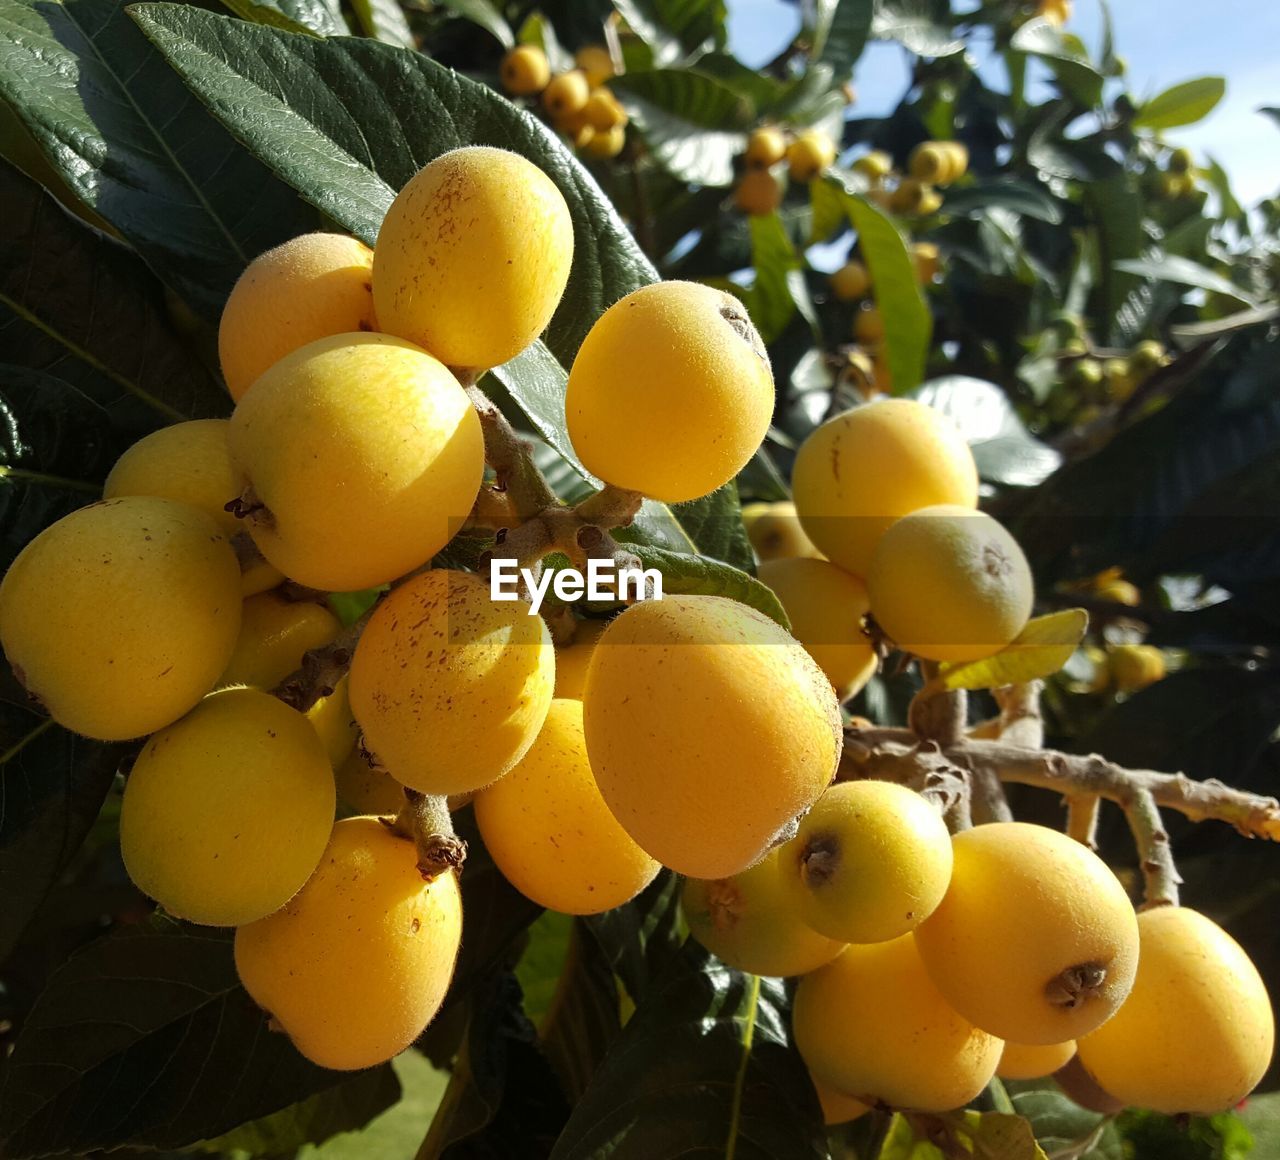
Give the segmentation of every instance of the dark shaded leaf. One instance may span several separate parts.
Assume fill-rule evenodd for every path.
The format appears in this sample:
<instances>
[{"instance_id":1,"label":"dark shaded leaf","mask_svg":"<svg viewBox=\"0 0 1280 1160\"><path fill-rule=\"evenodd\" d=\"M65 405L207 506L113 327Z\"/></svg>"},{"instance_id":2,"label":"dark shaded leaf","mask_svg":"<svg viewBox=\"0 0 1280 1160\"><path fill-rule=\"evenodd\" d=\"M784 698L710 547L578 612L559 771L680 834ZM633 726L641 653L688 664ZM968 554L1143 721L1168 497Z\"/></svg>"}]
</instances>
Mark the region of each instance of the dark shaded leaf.
<instances>
[{"instance_id":1,"label":"dark shaded leaf","mask_svg":"<svg viewBox=\"0 0 1280 1160\"><path fill-rule=\"evenodd\" d=\"M1101 297L1098 309L1103 319L1112 318L1112 341L1122 341L1118 316L1121 305L1134 287L1135 276L1124 272L1120 263L1139 257L1143 246L1142 217L1142 200L1131 175L1122 174L1089 182L1084 190L1098 225L1098 242L1100 262L1099 278Z\"/></svg>"},{"instance_id":2,"label":"dark shaded leaf","mask_svg":"<svg viewBox=\"0 0 1280 1160\"><path fill-rule=\"evenodd\" d=\"M736 484L731 481L709 495L697 500L677 505L670 509L686 535L700 554L747 572L754 571L754 556L742 522Z\"/></svg>"},{"instance_id":3,"label":"dark shaded leaf","mask_svg":"<svg viewBox=\"0 0 1280 1160\"><path fill-rule=\"evenodd\" d=\"M1085 1110L1071 1100L1049 1081L1005 1081L1016 1113L1029 1121L1036 1138L1046 1151L1054 1153L1091 1142L1076 1154L1078 1160L1123 1160L1126 1154L1119 1134L1114 1125L1098 1114Z\"/></svg>"},{"instance_id":4,"label":"dark shaded leaf","mask_svg":"<svg viewBox=\"0 0 1280 1160\"><path fill-rule=\"evenodd\" d=\"M645 568L656 568L663 574L663 595L714 595L736 600L763 613L788 630L790 625L783 608L771 589L744 571L705 557L673 553L657 548L634 544L629 547L640 559Z\"/></svg>"},{"instance_id":5,"label":"dark shaded leaf","mask_svg":"<svg viewBox=\"0 0 1280 1160\"><path fill-rule=\"evenodd\" d=\"M691 940L638 1008L601 1065L599 1072L573 1113L551 1155L554 1160L610 1157L616 1160L668 1160L692 1154L731 1155L742 1160L825 1160L827 1152L816 1096L803 1063L788 1041L788 1005L784 983L727 969Z\"/></svg>"},{"instance_id":6,"label":"dark shaded leaf","mask_svg":"<svg viewBox=\"0 0 1280 1160\"><path fill-rule=\"evenodd\" d=\"M996 206L1051 224L1059 224L1063 218L1060 205L1043 187L1015 180L977 181L977 183L947 192L946 205L947 214L954 216L970 214Z\"/></svg>"},{"instance_id":7,"label":"dark shaded leaf","mask_svg":"<svg viewBox=\"0 0 1280 1160\"><path fill-rule=\"evenodd\" d=\"M510 27L496 5L489 0L439 0L440 5L449 9L459 16L470 21L488 32L506 49L512 48L516 42Z\"/></svg>"},{"instance_id":8,"label":"dark shaded leaf","mask_svg":"<svg viewBox=\"0 0 1280 1160\"><path fill-rule=\"evenodd\" d=\"M727 14L725 0L630 0L628 7L650 28L672 37L686 53L709 44L719 48L724 46L726 34L725 25Z\"/></svg>"},{"instance_id":9,"label":"dark shaded leaf","mask_svg":"<svg viewBox=\"0 0 1280 1160\"><path fill-rule=\"evenodd\" d=\"M414 36L398 0L352 0L352 7L360 26L366 35L388 44L411 49L417 47Z\"/></svg>"},{"instance_id":10,"label":"dark shaded leaf","mask_svg":"<svg viewBox=\"0 0 1280 1160\"><path fill-rule=\"evenodd\" d=\"M294 32L309 32L319 36L347 35L350 31L342 17L340 9L322 0L223 0L224 4L238 16L251 22Z\"/></svg>"},{"instance_id":11,"label":"dark shaded leaf","mask_svg":"<svg viewBox=\"0 0 1280 1160\"><path fill-rule=\"evenodd\" d=\"M629 903L602 914L584 917L581 922L598 944L611 970L619 976L633 1002L638 1005L651 990L656 980L679 953L683 939L679 909L680 880L673 872L664 869L650 885Z\"/></svg>"},{"instance_id":12,"label":"dark shaded leaf","mask_svg":"<svg viewBox=\"0 0 1280 1160\"><path fill-rule=\"evenodd\" d=\"M1172 86L1142 105L1132 123L1134 128L1160 131L1193 124L1203 119L1215 108L1225 95L1226 83L1222 77L1203 77Z\"/></svg>"},{"instance_id":13,"label":"dark shaded leaf","mask_svg":"<svg viewBox=\"0 0 1280 1160\"><path fill-rule=\"evenodd\" d=\"M752 100L722 80L694 69L680 68L627 73L610 81L611 89L642 99L648 105L698 128L737 131L744 131L752 127L756 114Z\"/></svg>"},{"instance_id":14,"label":"dark shaded leaf","mask_svg":"<svg viewBox=\"0 0 1280 1160\"><path fill-rule=\"evenodd\" d=\"M56 972L23 1026L0 1089L0 1136L6 1157L16 1159L56 1152L86 1152L126 1145L176 1149L222 1133L344 1082L346 1076L308 1063L284 1036L268 1031L266 1020L237 982L232 955L232 931L186 926L157 915L142 925L120 929L88 945Z\"/></svg>"},{"instance_id":15,"label":"dark shaded leaf","mask_svg":"<svg viewBox=\"0 0 1280 1160\"><path fill-rule=\"evenodd\" d=\"M1115 267L1122 271L1146 278L1177 283L1221 294L1234 299L1248 306L1257 306L1256 302L1248 293L1220 274L1184 257L1167 256L1159 259L1128 259L1115 262Z\"/></svg>"},{"instance_id":16,"label":"dark shaded leaf","mask_svg":"<svg viewBox=\"0 0 1280 1160\"><path fill-rule=\"evenodd\" d=\"M836 78L842 79L848 76L859 59L871 34L875 7L874 0L825 0L819 7L818 36L815 36L814 52L817 57L833 67Z\"/></svg>"},{"instance_id":17,"label":"dark shaded leaf","mask_svg":"<svg viewBox=\"0 0 1280 1160\"><path fill-rule=\"evenodd\" d=\"M210 318L216 318L226 293L249 260L271 246L317 226L317 217L212 119L199 100L175 77L116 0L0 0L0 97L11 104L70 187L127 238L179 293Z\"/></svg>"}]
</instances>

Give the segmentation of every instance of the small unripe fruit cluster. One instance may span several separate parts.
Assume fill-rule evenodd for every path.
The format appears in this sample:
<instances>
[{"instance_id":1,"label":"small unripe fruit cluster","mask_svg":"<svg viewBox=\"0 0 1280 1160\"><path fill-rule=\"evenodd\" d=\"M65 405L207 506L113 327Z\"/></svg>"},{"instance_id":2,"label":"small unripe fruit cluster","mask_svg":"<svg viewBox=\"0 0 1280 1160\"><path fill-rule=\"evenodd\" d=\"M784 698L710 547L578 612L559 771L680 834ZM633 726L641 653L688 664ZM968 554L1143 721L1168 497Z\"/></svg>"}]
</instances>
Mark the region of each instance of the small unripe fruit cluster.
<instances>
[{"instance_id":1,"label":"small unripe fruit cluster","mask_svg":"<svg viewBox=\"0 0 1280 1160\"><path fill-rule=\"evenodd\" d=\"M1105 406L1125 403L1152 374L1171 360L1164 346L1157 340L1144 340L1136 344L1127 355L1112 355L1104 359L1093 357L1083 337L1074 337L1067 340L1059 350L1059 380L1049 395L1045 405L1047 419L1062 424L1079 424L1097 417Z\"/></svg>"},{"instance_id":2,"label":"small unripe fruit cluster","mask_svg":"<svg viewBox=\"0 0 1280 1160\"><path fill-rule=\"evenodd\" d=\"M502 86L511 97L538 98L538 105L556 130L569 140L577 151L597 160L616 157L623 149L629 116L606 82L616 75L613 57L603 45L586 46L576 54L574 69L554 75L544 50L532 43L513 47L504 57L498 69Z\"/></svg>"}]
</instances>

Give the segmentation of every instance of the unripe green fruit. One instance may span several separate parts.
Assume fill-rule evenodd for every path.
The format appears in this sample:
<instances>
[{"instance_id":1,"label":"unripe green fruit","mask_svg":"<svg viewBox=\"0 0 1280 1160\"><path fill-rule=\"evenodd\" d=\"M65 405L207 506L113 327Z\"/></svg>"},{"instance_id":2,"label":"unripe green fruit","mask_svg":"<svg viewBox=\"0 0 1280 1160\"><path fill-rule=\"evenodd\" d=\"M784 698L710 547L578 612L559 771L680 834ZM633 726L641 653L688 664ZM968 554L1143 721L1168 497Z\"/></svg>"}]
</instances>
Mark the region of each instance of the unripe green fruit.
<instances>
[{"instance_id":1,"label":"unripe green fruit","mask_svg":"<svg viewBox=\"0 0 1280 1160\"><path fill-rule=\"evenodd\" d=\"M310 343L332 335L377 329L371 285L372 251L360 241L338 234L316 233L299 236L263 254L250 263L233 288L221 316L218 337L220 363L231 397L238 401L258 377L286 355Z\"/></svg>"},{"instance_id":2,"label":"unripe green fruit","mask_svg":"<svg viewBox=\"0 0 1280 1160\"><path fill-rule=\"evenodd\" d=\"M815 1079L866 1103L930 1112L946 1112L969 1103L991 1079L1001 1053L1001 1041L971 1024L949 1005L930 978L910 934L888 942L848 948L831 963L807 975L798 984L793 1007L793 1029L796 1045Z\"/></svg>"},{"instance_id":3,"label":"unripe green fruit","mask_svg":"<svg viewBox=\"0 0 1280 1160\"><path fill-rule=\"evenodd\" d=\"M374 1066L403 1051L420 1035L442 1004L451 979L461 937L462 909L456 875L448 870L428 882L421 880L414 843L393 833L377 819L361 817L338 822L315 874L284 909L236 931L235 958L238 974L247 991L308 1059L325 1067L348 1070Z\"/></svg>"},{"instance_id":4,"label":"unripe green fruit","mask_svg":"<svg viewBox=\"0 0 1280 1160\"><path fill-rule=\"evenodd\" d=\"M606 803L639 845L663 864L689 876L711 879L733 876L762 858L781 829L813 803L830 781L839 759L841 735L839 706L827 678L799 644L764 614L726 598L710 596L672 596L633 605L609 624L591 660L584 699L585 730L591 765Z\"/></svg>"},{"instance_id":5,"label":"unripe green fruit","mask_svg":"<svg viewBox=\"0 0 1280 1160\"><path fill-rule=\"evenodd\" d=\"M567 285L573 251L573 223L563 196L547 175L518 153L472 145L445 153L420 170L395 198L381 226L373 262L373 292L380 328L420 345L448 367L486 369L504 363L532 343L547 326Z\"/></svg>"},{"instance_id":6,"label":"unripe green fruit","mask_svg":"<svg viewBox=\"0 0 1280 1160\"><path fill-rule=\"evenodd\" d=\"M675 281L648 285L624 297L594 323L575 358L566 389L568 435L586 467L607 482L670 503L701 498L727 482L750 460L766 434L775 402L772 373L764 346L741 303L729 294L699 284Z\"/></svg>"},{"instance_id":7,"label":"unripe green fruit","mask_svg":"<svg viewBox=\"0 0 1280 1160\"><path fill-rule=\"evenodd\" d=\"M525 96L538 94L545 88L551 77L550 65L544 51L539 46L526 44L514 47L505 55L499 67L499 76L504 89L512 95Z\"/></svg>"},{"instance_id":8,"label":"unripe green fruit","mask_svg":"<svg viewBox=\"0 0 1280 1160\"><path fill-rule=\"evenodd\" d=\"M1166 353L1163 345L1155 340L1145 340L1137 345L1131 353L1129 359L1129 368L1141 378L1158 368L1165 360Z\"/></svg>"},{"instance_id":9,"label":"unripe green fruit","mask_svg":"<svg viewBox=\"0 0 1280 1160\"><path fill-rule=\"evenodd\" d=\"M1090 358L1084 358L1077 361L1071 369L1068 375L1068 383L1078 390L1088 393L1101 385L1104 379L1104 374L1102 366L1097 360Z\"/></svg>"},{"instance_id":10,"label":"unripe green fruit","mask_svg":"<svg viewBox=\"0 0 1280 1160\"><path fill-rule=\"evenodd\" d=\"M821 667L842 700L846 700L862 689L875 671L877 662L870 640L862 631L862 619L870 609L866 588L862 581L825 560L809 558L767 560L758 567L758 578L774 591L787 614L792 634Z\"/></svg>"},{"instance_id":11,"label":"unripe green fruit","mask_svg":"<svg viewBox=\"0 0 1280 1160\"><path fill-rule=\"evenodd\" d=\"M911 400L893 399L865 405L832 418L812 433L799 450L793 470L793 496L803 527L818 549L837 565L865 579L874 549L884 532L897 518L926 506L947 503L977 508L978 474L971 452L953 421L932 408Z\"/></svg>"},{"instance_id":12,"label":"unripe green fruit","mask_svg":"<svg viewBox=\"0 0 1280 1160\"><path fill-rule=\"evenodd\" d=\"M800 918L793 904L777 849L772 850L757 864L731 877L715 880L685 879L680 902L692 936L729 966L753 974L780 977L803 975L833 960L846 945L816 932Z\"/></svg>"},{"instance_id":13,"label":"unripe green fruit","mask_svg":"<svg viewBox=\"0 0 1280 1160\"><path fill-rule=\"evenodd\" d=\"M159 429L133 444L114 465L103 486L103 497L108 500L124 496L156 496L184 503L205 511L215 519L228 539L241 530L239 522L224 506L238 495L241 484L229 454L227 441L229 425L226 419L207 419L183 422Z\"/></svg>"},{"instance_id":14,"label":"unripe green fruit","mask_svg":"<svg viewBox=\"0 0 1280 1160\"><path fill-rule=\"evenodd\" d=\"M1025 626L1034 605L1034 587L1029 564L1019 545L1002 525L989 516L957 505L942 505L916 510L890 526L877 545L866 580L872 613L884 632L904 650L933 660L959 662L981 659L1005 648Z\"/></svg>"},{"instance_id":15,"label":"unripe green fruit","mask_svg":"<svg viewBox=\"0 0 1280 1160\"><path fill-rule=\"evenodd\" d=\"M1087 847L1048 827L1016 822L996 822L959 833L953 839L954 863L948 895L913 935L934 982L956 1010L991 1033L1028 1045L1056 1044L1079 1038L1110 1018L1130 992L1138 961L1138 924L1130 901L1112 871Z\"/></svg>"},{"instance_id":16,"label":"unripe green fruit","mask_svg":"<svg viewBox=\"0 0 1280 1160\"><path fill-rule=\"evenodd\" d=\"M124 864L136 886L176 916L206 925L233 926L263 918L285 904L312 874L330 836L335 802L333 775L323 744L303 716L276 698L258 690L237 687L208 696L190 714L150 738L129 774L121 809L120 840Z\"/></svg>"},{"instance_id":17,"label":"unripe green fruit","mask_svg":"<svg viewBox=\"0 0 1280 1160\"><path fill-rule=\"evenodd\" d=\"M1194 157L1190 149L1183 146L1172 151L1168 162L1169 168L1172 172L1185 174L1189 172L1194 162Z\"/></svg>"},{"instance_id":18,"label":"unripe green fruit","mask_svg":"<svg viewBox=\"0 0 1280 1160\"><path fill-rule=\"evenodd\" d=\"M543 618L528 614L527 603L491 601L488 583L474 574L439 569L427 571L396 587L377 608L361 636L350 671L350 701L368 750L400 783L431 795L462 793L485 786L507 773L526 753L544 723L554 687L554 650Z\"/></svg>"},{"instance_id":19,"label":"unripe green fruit","mask_svg":"<svg viewBox=\"0 0 1280 1160\"><path fill-rule=\"evenodd\" d=\"M233 654L219 682L222 686L243 685L269 690L300 667L305 652L334 641L341 629L341 624L327 608L311 601L291 601L273 591L248 598L243 604L240 631Z\"/></svg>"},{"instance_id":20,"label":"unripe green fruit","mask_svg":"<svg viewBox=\"0 0 1280 1160\"><path fill-rule=\"evenodd\" d=\"M241 619L240 574L235 555L212 517L194 507L157 497L124 497L91 504L50 525L22 550L0 583L0 643L21 684L67 729L101 740L126 740L162 729L193 707L212 687L232 654Z\"/></svg>"},{"instance_id":21,"label":"unripe green fruit","mask_svg":"<svg viewBox=\"0 0 1280 1160\"><path fill-rule=\"evenodd\" d=\"M247 527L264 556L295 581L324 591L361 589L383 584L422 564L446 544L472 509L483 475L483 435L472 404L450 372L434 358L408 342L388 335L352 335L330 337L293 353L262 376L237 407L229 430L230 453L246 479Z\"/></svg>"},{"instance_id":22,"label":"unripe green fruit","mask_svg":"<svg viewBox=\"0 0 1280 1160\"><path fill-rule=\"evenodd\" d=\"M486 848L505 877L525 896L550 909L569 914L597 914L628 902L655 878L660 868L620 826L601 796L588 763L580 700L553 700L534 744L509 773L477 795L474 804L475 818Z\"/></svg>"},{"instance_id":23,"label":"unripe green fruit","mask_svg":"<svg viewBox=\"0 0 1280 1160\"><path fill-rule=\"evenodd\" d=\"M902 786L882 781L841 782L829 788L800 822L798 834L779 851L785 884L799 916L819 933L846 943L877 943L896 938L911 931L932 914L948 890L952 867L952 842L938 811L918 794Z\"/></svg>"},{"instance_id":24,"label":"unripe green fruit","mask_svg":"<svg viewBox=\"0 0 1280 1160\"><path fill-rule=\"evenodd\" d=\"M1079 1058L1089 1075L1110 1094L1130 1105L1170 1114L1191 1113L1209 1115L1228 1110L1251 1093L1270 1065L1274 1044L1274 1018L1266 987L1246 953L1225 931L1203 915L1190 909L1166 906L1144 912L1137 917L1141 941L1137 975L1131 994L1112 1020L1079 1042Z\"/></svg>"}]
</instances>

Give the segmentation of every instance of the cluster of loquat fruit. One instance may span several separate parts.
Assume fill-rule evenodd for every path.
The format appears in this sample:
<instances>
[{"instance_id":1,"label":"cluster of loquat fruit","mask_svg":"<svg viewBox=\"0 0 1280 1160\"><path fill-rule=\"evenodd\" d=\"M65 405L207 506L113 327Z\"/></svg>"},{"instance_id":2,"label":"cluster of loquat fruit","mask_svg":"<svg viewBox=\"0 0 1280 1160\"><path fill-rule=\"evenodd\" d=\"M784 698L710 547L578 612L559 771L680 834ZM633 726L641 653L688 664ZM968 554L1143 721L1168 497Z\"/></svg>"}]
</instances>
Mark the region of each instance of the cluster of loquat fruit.
<instances>
[{"instance_id":1,"label":"cluster of loquat fruit","mask_svg":"<svg viewBox=\"0 0 1280 1160\"><path fill-rule=\"evenodd\" d=\"M1153 339L1142 340L1128 350L1096 351L1079 320L1067 317L1055 326L1062 341L1057 351L1058 379L1045 402L1045 418L1051 423L1073 427L1088 424L1102 416L1107 408L1125 404L1152 374L1171 361L1163 344Z\"/></svg>"},{"instance_id":2,"label":"cluster of loquat fruit","mask_svg":"<svg viewBox=\"0 0 1280 1160\"><path fill-rule=\"evenodd\" d=\"M735 207L747 215L765 215L773 212L781 205L784 191L779 172L785 163L788 180L798 183L809 183L836 161L838 147L826 132L813 126L794 133L782 126L764 125L751 132L742 158L744 170L734 188L733 199Z\"/></svg>"},{"instance_id":3,"label":"cluster of loquat fruit","mask_svg":"<svg viewBox=\"0 0 1280 1160\"><path fill-rule=\"evenodd\" d=\"M510 97L537 98L554 128L571 143L575 150L591 158L606 159L618 156L624 146L628 114L606 82L617 74L614 59L604 45L588 45L575 54L575 68L553 75L548 57L542 48L533 44L522 44L511 49L501 61L499 72L502 88Z\"/></svg>"}]
</instances>

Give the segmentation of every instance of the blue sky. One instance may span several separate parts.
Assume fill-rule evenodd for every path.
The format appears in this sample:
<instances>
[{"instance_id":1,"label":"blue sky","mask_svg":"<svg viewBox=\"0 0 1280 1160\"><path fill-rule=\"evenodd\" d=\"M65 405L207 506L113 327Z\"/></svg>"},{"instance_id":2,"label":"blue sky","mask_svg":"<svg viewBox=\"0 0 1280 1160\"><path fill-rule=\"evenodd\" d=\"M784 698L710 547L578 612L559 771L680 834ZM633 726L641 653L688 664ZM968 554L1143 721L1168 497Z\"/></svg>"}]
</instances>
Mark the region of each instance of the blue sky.
<instances>
[{"instance_id":1,"label":"blue sky","mask_svg":"<svg viewBox=\"0 0 1280 1160\"><path fill-rule=\"evenodd\" d=\"M1247 205L1280 192L1280 127L1255 111L1259 105L1280 105L1280 66L1276 65L1280 42L1280 0L1112 0L1116 50L1129 61L1128 85L1138 99L1155 94L1173 83L1203 75L1219 75L1227 78L1227 95L1212 115L1198 126L1169 132L1169 139L1215 157L1227 169L1238 197ZM791 36L798 25L798 8L781 0L728 0L730 47L745 63L758 64L770 58ZM904 50L895 45L871 44L855 74L859 110L871 115L895 106L906 86L907 72ZM1097 0L1075 0L1075 13L1069 28L1094 49L1099 41L1101 21Z\"/></svg>"}]
</instances>

